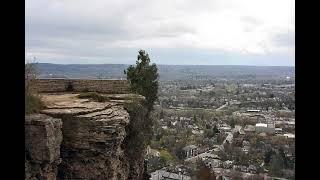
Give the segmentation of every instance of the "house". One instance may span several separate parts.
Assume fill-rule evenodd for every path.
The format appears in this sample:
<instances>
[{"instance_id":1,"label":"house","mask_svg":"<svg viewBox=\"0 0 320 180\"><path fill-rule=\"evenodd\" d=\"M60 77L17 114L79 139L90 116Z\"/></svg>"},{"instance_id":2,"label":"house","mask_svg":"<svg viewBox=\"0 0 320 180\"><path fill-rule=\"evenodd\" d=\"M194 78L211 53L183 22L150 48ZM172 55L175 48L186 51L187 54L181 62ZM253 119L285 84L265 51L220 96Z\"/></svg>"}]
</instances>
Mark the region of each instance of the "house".
<instances>
[{"instance_id":1,"label":"house","mask_svg":"<svg viewBox=\"0 0 320 180\"><path fill-rule=\"evenodd\" d=\"M250 142L245 140L242 142L243 147L244 146L250 146Z\"/></svg>"},{"instance_id":2,"label":"house","mask_svg":"<svg viewBox=\"0 0 320 180\"><path fill-rule=\"evenodd\" d=\"M275 128L274 124L273 124L257 123L255 126L255 131L259 133L263 132L266 133L273 134L275 132Z\"/></svg>"},{"instance_id":3,"label":"house","mask_svg":"<svg viewBox=\"0 0 320 180\"><path fill-rule=\"evenodd\" d=\"M198 135L200 135L204 133L204 131L202 130L192 130L192 133Z\"/></svg>"},{"instance_id":4,"label":"house","mask_svg":"<svg viewBox=\"0 0 320 180\"><path fill-rule=\"evenodd\" d=\"M242 151L246 153L247 154L249 152L250 148L250 146L243 146Z\"/></svg>"},{"instance_id":5,"label":"house","mask_svg":"<svg viewBox=\"0 0 320 180\"><path fill-rule=\"evenodd\" d=\"M235 128L238 133L242 135L245 134L242 128L243 127L239 125L235 125Z\"/></svg>"},{"instance_id":6,"label":"house","mask_svg":"<svg viewBox=\"0 0 320 180\"><path fill-rule=\"evenodd\" d=\"M206 153L202 153L192 157L185 159L186 162L190 162L195 163L199 160L205 161L203 160L208 159L215 159L220 160L220 157L217 155L205 152Z\"/></svg>"},{"instance_id":7,"label":"house","mask_svg":"<svg viewBox=\"0 0 320 180\"><path fill-rule=\"evenodd\" d=\"M184 158L185 157L187 158L195 156L198 154L198 147L194 145L191 145L187 146L182 149L183 151Z\"/></svg>"},{"instance_id":8,"label":"house","mask_svg":"<svg viewBox=\"0 0 320 180\"><path fill-rule=\"evenodd\" d=\"M178 122L179 121L177 121L171 122L171 125L176 126Z\"/></svg>"},{"instance_id":9,"label":"house","mask_svg":"<svg viewBox=\"0 0 320 180\"><path fill-rule=\"evenodd\" d=\"M160 156L160 152L154 149L153 149L149 146L147 146L147 151L146 155L159 157Z\"/></svg>"},{"instance_id":10,"label":"house","mask_svg":"<svg viewBox=\"0 0 320 180\"><path fill-rule=\"evenodd\" d=\"M290 128L295 128L295 121L287 121L287 127Z\"/></svg>"},{"instance_id":11,"label":"house","mask_svg":"<svg viewBox=\"0 0 320 180\"><path fill-rule=\"evenodd\" d=\"M248 172L248 168L245 166L240 166L241 173L242 172Z\"/></svg>"},{"instance_id":12,"label":"house","mask_svg":"<svg viewBox=\"0 0 320 180\"><path fill-rule=\"evenodd\" d=\"M189 176L184 175L180 173L176 174L178 173L169 172L165 170L158 170L156 171L152 173L151 172L151 176L150 180L182 180L180 179L187 180L191 180L191 177Z\"/></svg>"},{"instance_id":13,"label":"house","mask_svg":"<svg viewBox=\"0 0 320 180\"><path fill-rule=\"evenodd\" d=\"M287 133L288 134L284 134L282 135L289 139L295 139L295 134Z\"/></svg>"},{"instance_id":14,"label":"house","mask_svg":"<svg viewBox=\"0 0 320 180\"><path fill-rule=\"evenodd\" d=\"M219 131L226 132L230 132L231 128L232 127L224 126L219 128L218 127Z\"/></svg>"},{"instance_id":15,"label":"house","mask_svg":"<svg viewBox=\"0 0 320 180\"><path fill-rule=\"evenodd\" d=\"M228 161L224 161L222 164L223 168L228 169L232 168L233 162L234 161L226 160Z\"/></svg>"},{"instance_id":16,"label":"house","mask_svg":"<svg viewBox=\"0 0 320 180\"><path fill-rule=\"evenodd\" d=\"M275 128L275 134L280 134L282 132L282 128Z\"/></svg>"},{"instance_id":17,"label":"house","mask_svg":"<svg viewBox=\"0 0 320 180\"><path fill-rule=\"evenodd\" d=\"M255 127L251 125L246 125L244 129L244 132L247 133L254 133L255 131Z\"/></svg>"},{"instance_id":18,"label":"house","mask_svg":"<svg viewBox=\"0 0 320 180\"><path fill-rule=\"evenodd\" d=\"M162 126L162 129L168 129L168 127L166 126Z\"/></svg>"},{"instance_id":19,"label":"house","mask_svg":"<svg viewBox=\"0 0 320 180\"><path fill-rule=\"evenodd\" d=\"M251 112L249 113L254 112L256 113L261 111L262 110L254 109L250 109L245 112Z\"/></svg>"},{"instance_id":20,"label":"house","mask_svg":"<svg viewBox=\"0 0 320 180\"><path fill-rule=\"evenodd\" d=\"M262 137L266 137L268 135L264 132L260 132L262 133L257 134Z\"/></svg>"},{"instance_id":21,"label":"house","mask_svg":"<svg viewBox=\"0 0 320 180\"><path fill-rule=\"evenodd\" d=\"M206 159L203 160L203 161L206 166L210 168L215 168L220 167L221 163L221 160L208 158Z\"/></svg>"},{"instance_id":22,"label":"house","mask_svg":"<svg viewBox=\"0 0 320 180\"><path fill-rule=\"evenodd\" d=\"M257 167L253 165L249 165L248 170L250 173L255 174L257 171Z\"/></svg>"},{"instance_id":23,"label":"house","mask_svg":"<svg viewBox=\"0 0 320 180\"><path fill-rule=\"evenodd\" d=\"M216 143L217 143L217 137L213 137L210 139L209 140L210 145L212 145Z\"/></svg>"}]
</instances>

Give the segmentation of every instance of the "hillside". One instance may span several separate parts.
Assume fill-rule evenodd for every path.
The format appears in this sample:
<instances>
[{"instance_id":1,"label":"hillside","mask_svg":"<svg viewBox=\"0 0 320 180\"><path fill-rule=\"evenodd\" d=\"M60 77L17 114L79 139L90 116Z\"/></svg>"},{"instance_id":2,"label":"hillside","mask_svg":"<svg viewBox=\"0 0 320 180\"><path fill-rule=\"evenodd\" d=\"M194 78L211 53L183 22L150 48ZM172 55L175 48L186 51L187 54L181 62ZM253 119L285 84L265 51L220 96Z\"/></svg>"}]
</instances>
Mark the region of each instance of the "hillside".
<instances>
[{"instance_id":1,"label":"hillside","mask_svg":"<svg viewBox=\"0 0 320 180\"><path fill-rule=\"evenodd\" d=\"M212 79L216 78L237 79L246 79L251 78L262 79L266 78L267 79L271 78L274 79L289 77L294 77L295 71L294 67L278 66L248 66L226 65L158 65L160 77L160 80L194 79ZM118 79L125 78L123 71L130 65L120 64L73 64L65 65L59 64L39 63L38 68L40 72L40 78L83 78L94 79L98 78L111 79Z\"/></svg>"}]
</instances>

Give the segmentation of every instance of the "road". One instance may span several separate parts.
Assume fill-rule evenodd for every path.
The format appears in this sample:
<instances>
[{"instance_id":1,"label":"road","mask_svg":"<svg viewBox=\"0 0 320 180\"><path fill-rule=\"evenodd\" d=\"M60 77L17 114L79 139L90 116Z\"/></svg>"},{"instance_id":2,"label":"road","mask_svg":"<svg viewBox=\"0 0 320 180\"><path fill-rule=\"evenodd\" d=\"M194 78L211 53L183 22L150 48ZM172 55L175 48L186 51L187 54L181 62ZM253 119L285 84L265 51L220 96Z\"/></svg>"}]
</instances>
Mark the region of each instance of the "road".
<instances>
[{"instance_id":1,"label":"road","mask_svg":"<svg viewBox=\"0 0 320 180\"><path fill-rule=\"evenodd\" d=\"M218 111L222 109L228 105L227 101L225 104L216 109Z\"/></svg>"}]
</instances>

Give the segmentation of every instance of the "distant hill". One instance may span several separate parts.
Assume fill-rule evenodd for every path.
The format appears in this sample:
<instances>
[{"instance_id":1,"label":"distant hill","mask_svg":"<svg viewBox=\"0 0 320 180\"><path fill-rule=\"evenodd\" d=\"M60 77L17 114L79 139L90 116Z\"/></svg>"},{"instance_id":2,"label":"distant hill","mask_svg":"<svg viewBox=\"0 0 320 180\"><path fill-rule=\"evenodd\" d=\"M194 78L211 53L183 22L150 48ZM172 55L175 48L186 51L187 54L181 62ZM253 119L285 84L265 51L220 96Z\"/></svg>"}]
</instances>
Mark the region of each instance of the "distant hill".
<instances>
[{"instance_id":1,"label":"distant hill","mask_svg":"<svg viewBox=\"0 0 320 180\"><path fill-rule=\"evenodd\" d=\"M248 66L226 65L157 65L159 69L160 79L161 80L194 79L210 79L214 78L237 79L246 79L250 78L261 79L276 79L280 78L282 79L288 76L291 77L295 77L295 71L294 67L276 66ZM130 65L122 64L72 64L66 65L58 64L42 63L38 63L37 65L40 72L40 78L85 78L94 79L98 78L111 79L118 79L125 78L123 71Z\"/></svg>"}]
</instances>

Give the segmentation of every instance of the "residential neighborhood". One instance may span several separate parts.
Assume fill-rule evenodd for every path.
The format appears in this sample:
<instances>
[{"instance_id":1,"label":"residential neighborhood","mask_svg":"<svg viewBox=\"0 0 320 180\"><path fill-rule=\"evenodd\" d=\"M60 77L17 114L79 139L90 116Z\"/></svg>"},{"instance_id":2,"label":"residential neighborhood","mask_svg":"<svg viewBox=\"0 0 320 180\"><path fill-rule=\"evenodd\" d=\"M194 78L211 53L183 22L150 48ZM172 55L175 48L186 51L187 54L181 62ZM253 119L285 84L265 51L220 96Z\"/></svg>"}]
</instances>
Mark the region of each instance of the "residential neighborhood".
<instances>
[{"instance_id":1,"label":"residential neighborhood","mask_svg":"<svg viewBox=\"0 0 320 180\"><path fill-rule=\"evenodd\" d=\"M246 79L242 84L233 80L225 81L201 81L193 82L192 86L188 86L186 82L162 81L159 91L160 96L155 106L155 111L153 115L156 121L154 128L154 136L150 148L159 152L159 156L154 155L149 157L148 166L153 179L185 179L192 178L199 168L199 164L204 165L210 169L218 179L231 179L236 176L243 179L270 179L275 178L294 179L295 159L295 118L294 85L286 79L274 85L273 80L268 80L245 83Z\"/></svg>"}]
</instances>

